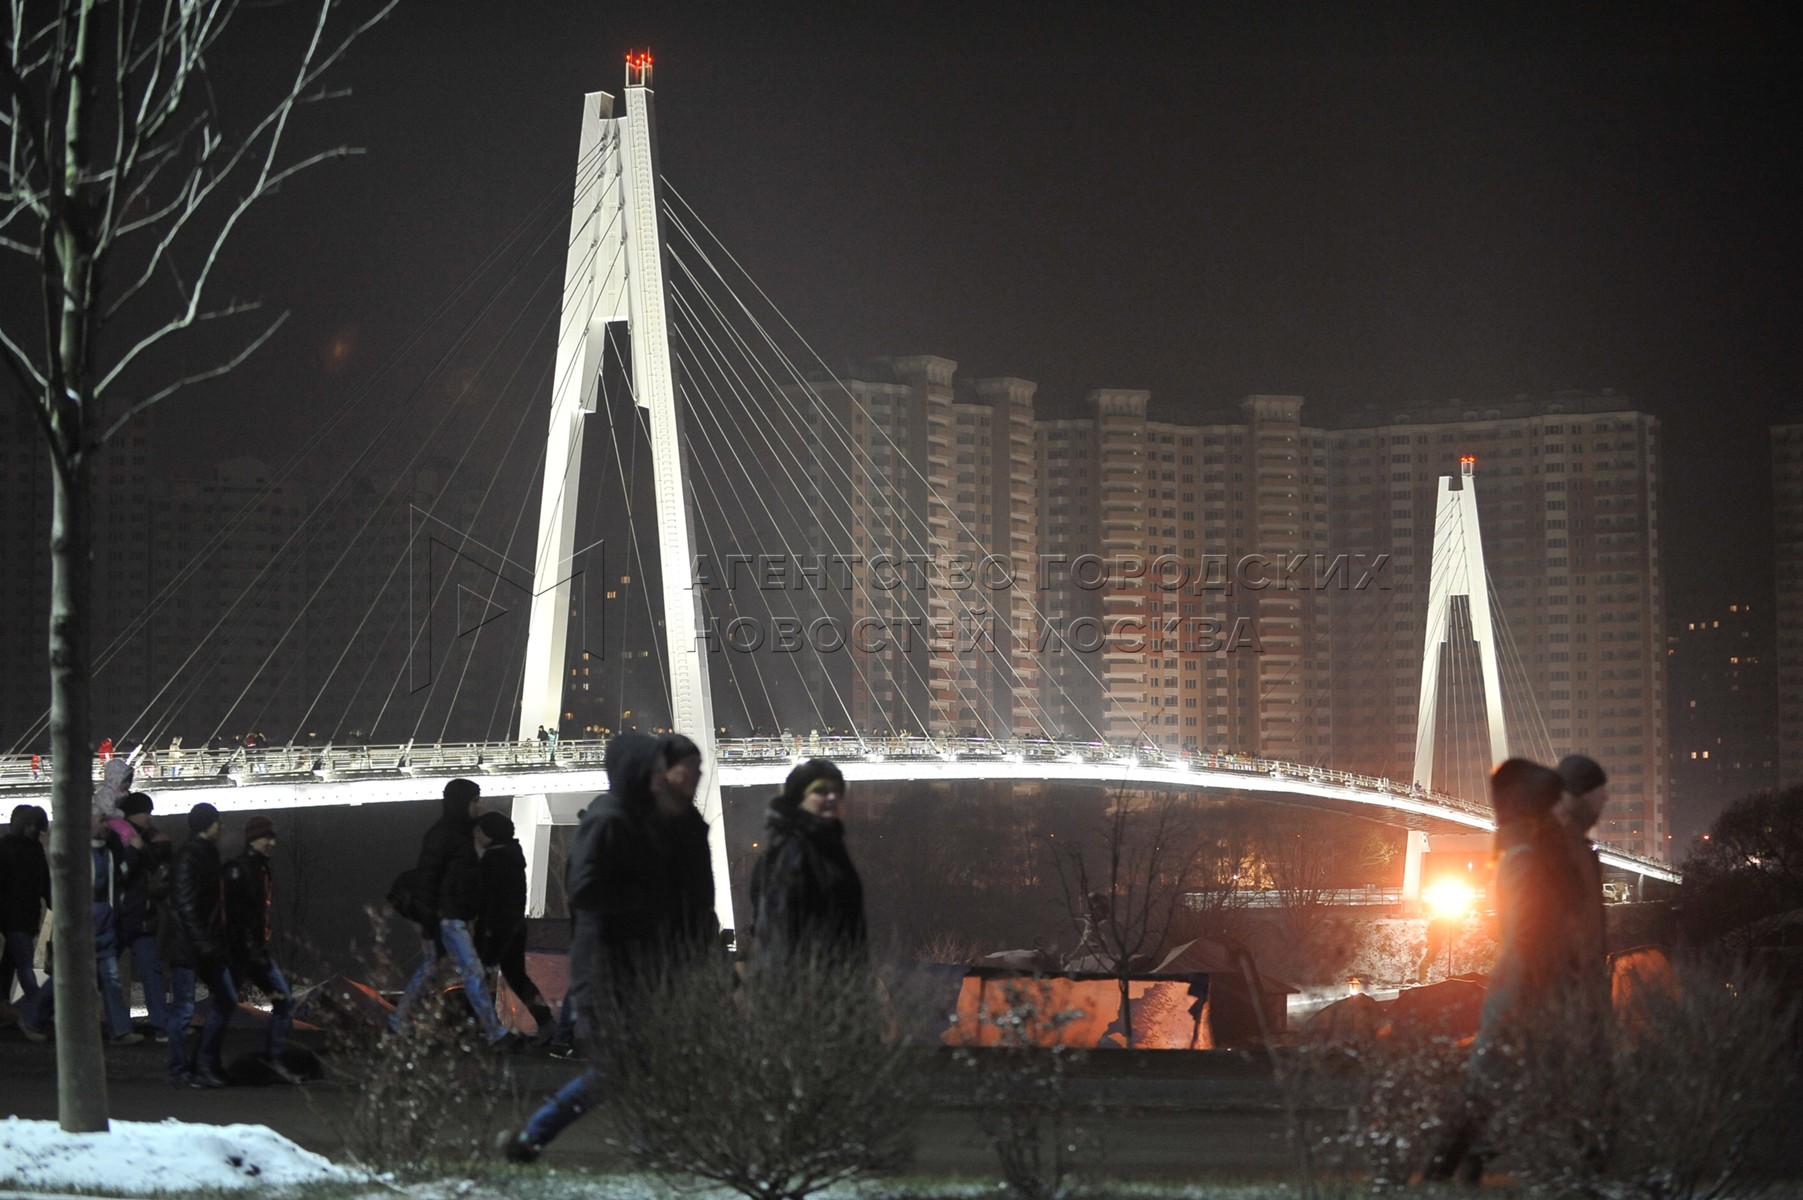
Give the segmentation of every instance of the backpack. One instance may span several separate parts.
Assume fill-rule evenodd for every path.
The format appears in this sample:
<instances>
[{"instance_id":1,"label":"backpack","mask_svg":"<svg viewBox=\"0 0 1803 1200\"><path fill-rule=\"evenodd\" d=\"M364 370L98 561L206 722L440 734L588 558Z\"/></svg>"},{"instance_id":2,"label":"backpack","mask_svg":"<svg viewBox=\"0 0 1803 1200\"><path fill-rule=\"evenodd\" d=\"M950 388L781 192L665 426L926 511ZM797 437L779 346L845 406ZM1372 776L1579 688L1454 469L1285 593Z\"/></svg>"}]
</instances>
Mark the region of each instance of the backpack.
<instances>
[{"instance_id":1,"label":"backpack","mask_svg":"<svg viewBox=\"0 0 1803 1200\"><path fill-rule=\"evenodd\" d=\"M436 899L428 872L421 868L415 867L404 871L396 877L387 895L387 901L399 916L416 924L427 925L437 922Z\"/></svg>"}]
</instances>

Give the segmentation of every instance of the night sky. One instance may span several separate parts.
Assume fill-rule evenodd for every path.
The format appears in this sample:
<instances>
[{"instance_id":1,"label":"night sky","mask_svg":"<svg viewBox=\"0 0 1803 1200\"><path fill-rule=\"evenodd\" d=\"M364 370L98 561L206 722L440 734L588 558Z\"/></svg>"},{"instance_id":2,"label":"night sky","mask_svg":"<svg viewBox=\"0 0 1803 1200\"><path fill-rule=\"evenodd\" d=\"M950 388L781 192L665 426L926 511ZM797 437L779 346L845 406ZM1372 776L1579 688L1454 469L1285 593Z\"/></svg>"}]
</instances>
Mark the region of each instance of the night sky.
<instances>
[{"instance_id":1,"label":"night sky","mask_svg":"<svg viewBox=\"0 0 1803 1200\"><path fill-rule=\"evenodd\" d=\"M830 362L879 354L941 353L970 373L1034 378L1044 411L1072 411L1091 386L1150 387L1156 415L1187 421L1252 392L1299 392L1317 418L1357 407L1612 386L1666 423L1665 575L1673 613L1770 594L1768 423L1793 411L1803 352L1799 45L1782 6L1605 7L1339 6L488 4L409 0L355 50L338 77L355 95L308 113L299 146L347 139L369 153L306 176L260 213L238 248L236 286L295 314L280 340L234 378L165 406L158 438L177 467L248 451L278 461L533 205L553 196L566 212L582 91L621 89L624 50L653 49L663 171ZM220 71L221 92L270 64L250 53Z\"/></svg>"}]
</instances>

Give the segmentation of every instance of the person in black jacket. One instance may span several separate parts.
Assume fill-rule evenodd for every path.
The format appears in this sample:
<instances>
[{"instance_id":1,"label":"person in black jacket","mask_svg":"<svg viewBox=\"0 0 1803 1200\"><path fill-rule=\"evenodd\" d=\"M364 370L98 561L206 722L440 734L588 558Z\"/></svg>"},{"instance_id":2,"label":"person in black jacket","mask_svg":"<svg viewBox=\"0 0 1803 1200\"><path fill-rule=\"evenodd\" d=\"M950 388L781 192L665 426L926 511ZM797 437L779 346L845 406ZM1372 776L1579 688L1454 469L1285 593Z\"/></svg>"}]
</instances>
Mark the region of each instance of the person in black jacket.
<instances>
[{"instance_id":1,"label":"person in black jacket","mask_svg":"<svg viewBox=\"0 0 1803 1200\"><path fill-rule=\"evenodd\" d=\"M226 1086L221 1059L224 1038L239 1001L228 965L222 870L217 840L222 826L217 808L203 801L187 814L189 836L175 852L161 950L171 970L172 999L168 1031L170 1079L177 1086L213 1088ZM194 1057L190 1059L185 1038L193 1012L196 981L205 982L212 1003Z\"/></svg>"},{"instance_id":2,"label":"person in black jacket","mask_svg":"<svg viewBox=\"0 0 1803 1200\"><path fill-rule=\"evenodd\" d=\"M466 996L490 1044L500 1043L509 1035L495 1011L469 927L476 916L479 901L478 862L474 838L476 818L480 810L480 786L473 781L459 778L449 781L444 788L442 816L424 835L417 867L423 889L436 898L436 922L422 926L422 962L410 980L392 1016L391 1028L398 1031L419 994L430 985L443 958L450 957L463 983Z\"/></svg>"},{"instance_id":3,"label":"person in black jacket","mask_svg":"<svg viewBox=\"0 0 1803 1200\"><path fill-rule=\"evenodd\" d=\"M290 989L270 952L270 923L274 884L270 854L277 842L272 819L259 814L250 818L244 831L246 850L224 868L223 883L229 969L235 985L253 984L269 998L272 1007L267 1036L265 1065L273 1076L294 1085L304 1080L288 1068L284 1058L285 1042L293 1023L293 1002Z\"/></svg>"},{"instance_id":4,"label":"person in black jacket","mask_svg":"<svg viewBox=\"0 0 1803 1200\"><path fill-rule=\"evenodd\" d=\"M705 880L684 878L694 868L693 844L681 830L694 828L681 817L685 804L691 811L700 753L687 738L654 739L644 734L621 734L608 741L604 762L611 787L582 813L566 874L566 889L574 920L570 961L571 982L579 1024L596 1046L592 1065L532 1115L519 1131L503 1135L502 1150L511 1161L532 1162L552 1139L595 1105L605 1085L605 1072L630 1059L633 995L640 984L675 959L710 951L711 930L685 898L706 890L710 920L712 900L711 866ZM674 787L669 754L679 754ZM705 851L707 825L700 822L700 840Z\"/></svg>"},{"instance_id":5,"label":"person in black jacket","mask_svg":"<svg viewBox=\"0 0 1803 1200\"><path fill-rule=\"evenodd\" d=\"M166 1040L169 1015L166 980L157 938L159 909L166 899L174 847L170 839L157 830L152 820L153 799L143 792L132 792L121 801L119 811L129 824L131 836L125 840L122 855L122 888L118 900L118 919L121 956L129 952L133 968L142 986L149 1021L156 1040Z\"/></svg>"},{"instance_id":6,"label":"person in black jacket","mask_svg":"<svg viewBox=\"0 0 1803 1200\"><path fill-rule=\"evenodd\" d=\"M843 807L846 788L841 770L829 760L816 758L793 768L780 794L772 800L766 817L766 847L750 879L751 927L755 958L761 964L774 966L798 955L816 956L850 965L867 961L867 936L861 880L844 846Z\"/></svg>"},{"instance_id":7,"label":"person in black jacket","mask_svg":"<svg viewBox=\"0 0 1803 1200\"><path fill-rule=\"evenodd\" d=\"M680 733L664 734L660 743L666 768L656 810L658 833L669 855L675 894L676 936L689 947L704 948L717 941L720 929L716 913L712 857L708 824L693 803L703 774L702 751L694 741Z\"/></svg>"},{"instance_id":8,"label":"person in black jacket","mask_svg":"<svg viewBox=\"0 0 1803 1200\"><path fill-rule=\"evenodd\" d=\"M477 952L485 968L497 968L520 1001L526 1005L537 1026L534 1045L550 1042L557 1020L526 970L525 956L527 936L526 910L527 898L526 861L511 820L500 812L487 812L477 819L475 842L480 857L477 874L478 908L473 932Z\"/></svg>"},{"instance_id":9,"label":"person in black jacket","mask_svg":"<svg viewBox=\"0 0 1803 1200\"><path fill-rule=\"evenodd\" d=\"M36 941L50 903L50 875L42 837L49 823L43 808L23 803L13 809L8 835L0 838L0 936L0 988L9 996L15 975L22 991L16 1017L28 1039L41 1042L47 1039L45 1028L48 999L38 981L33 963Z\"/></svg>"}]
</instances>

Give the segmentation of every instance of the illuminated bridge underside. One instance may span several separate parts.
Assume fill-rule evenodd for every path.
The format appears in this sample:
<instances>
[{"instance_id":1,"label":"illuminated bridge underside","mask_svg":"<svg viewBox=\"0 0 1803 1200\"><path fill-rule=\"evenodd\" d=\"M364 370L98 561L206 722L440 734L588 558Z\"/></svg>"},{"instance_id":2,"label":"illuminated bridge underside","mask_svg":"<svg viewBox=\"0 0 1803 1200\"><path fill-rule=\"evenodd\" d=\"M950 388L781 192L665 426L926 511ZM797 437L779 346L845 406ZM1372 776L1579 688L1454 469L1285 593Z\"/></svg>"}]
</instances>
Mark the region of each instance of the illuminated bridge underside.
<instances>
[{"instance_id":1,"label":"illuminated bridge underside","mask_svg":"<svg viewBox=\"0 0 1803 1200\"><path fill-rule=\"evenodd\" d=\"M1494 826L1486 807L1450 796L1419 792L1387 780L1269 760L1167 755L1082 743L897 740L882 746L850 739L807 741L720 741L719 786L775 792L798 757L817 754L835 758L850 782L935 783L1022 782L1085 784L1113 790L1195 792L1216 798L1261 800L1343 813L1431 834L1489 832ZM178 814L206 801L224 812L270 811L298 807L436 801L446 780L462 775L478 780L490 800L528 793L547 796L554 822L568 825L606 784L600 742L560 744L555 765L537 745L514 743L339 749L275 748L263 751L195 753L142 770L137 786L156 795L159 814ZM31 780L29 760L0 759L0 796L6 803L48 802L48 769L41 781ZM1599 847L1605 866L1676 883L1680 874L1661 863Z\"/></svg>"}]
</instances>

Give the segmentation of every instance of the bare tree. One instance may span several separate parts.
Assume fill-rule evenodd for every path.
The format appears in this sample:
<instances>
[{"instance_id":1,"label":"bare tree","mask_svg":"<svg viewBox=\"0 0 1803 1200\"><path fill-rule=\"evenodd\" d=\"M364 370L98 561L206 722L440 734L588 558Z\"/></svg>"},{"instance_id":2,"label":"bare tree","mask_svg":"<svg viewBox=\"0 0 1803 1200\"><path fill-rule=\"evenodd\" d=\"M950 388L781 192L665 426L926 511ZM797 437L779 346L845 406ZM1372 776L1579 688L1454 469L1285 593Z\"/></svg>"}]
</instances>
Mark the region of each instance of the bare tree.
<instances>
[{"instance_id":1,"label":"bare tree","mask_svg":"<svg viewBox=\"0 0 1803 1200\"><path fill-rule=\"evenodd\" d=\"M1136 968L1145 969L1149 956L1162 949L1190 890L1199 855L1193 808L1175 793L1160 794L1137 806L1123 793L1117 796L1107 815L1100 846L1069 846L1059 864L1069 914L1078 929L1079 954L1094 958L1117 981L1121 1019L1128 1048L1133 1046L1129 979Z\"/></svg>"},{"instance_id":2,"label":"bare tree","mask_svg":"<svg viewBox=\"0 0 1803 1200\"><path fill-rule=\"evenodd\" d=\"M301 170L353 151L343 146L297 155L288 152L291 121L302 104L322 98L321 80L354 39L389 12L396 0L367 0L368 12L346 22L335 0L314 0L315 15L290 73L272 80L251 121L225 119L208 74L241 7L239 0L8 0L0 80L0 130L6 153L0 177L0 251L6 252L13 295L37 297L38 318L0 323L0 356L43 436L52 465L51 589L49 623L54 822L52 840L59 1115L65 1131L99 1131L108 1128L90 914L90 544L93 471L106 444L127 422L180 389L230 372L273 335L286 313L213 349L209 366L172 366L184 352L206 353L188 337L251 310L255 304L215 300L217 268L249 210Z\"/></svg>"}]
</instances>

